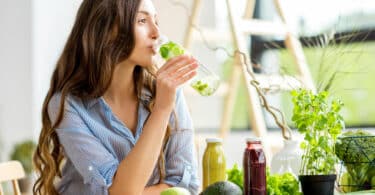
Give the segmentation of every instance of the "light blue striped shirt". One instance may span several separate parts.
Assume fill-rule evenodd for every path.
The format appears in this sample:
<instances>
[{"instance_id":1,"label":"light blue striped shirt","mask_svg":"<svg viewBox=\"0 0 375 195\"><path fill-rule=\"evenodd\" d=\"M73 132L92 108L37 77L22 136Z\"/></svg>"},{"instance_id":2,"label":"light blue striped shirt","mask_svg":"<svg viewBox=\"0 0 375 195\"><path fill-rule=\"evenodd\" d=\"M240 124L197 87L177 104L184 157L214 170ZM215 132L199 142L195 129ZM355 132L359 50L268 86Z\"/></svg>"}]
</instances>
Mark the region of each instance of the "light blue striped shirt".
<instances>
[{"instance_id":1,"label":"light blue striped shirt","mask_svg":"<svg viewBox=\"0 0 375 195\"><path fill-rule=\"evenodd\" d=\"M134 146L141 135L144 124L150 114L140 101L138 108L138 122L135 135L113 114L111 110L102 97L86 101L70 95L66 98L65 105L65 111L62 121L56 130L58 135L59 140L63 147L67 160L62 172L62 178L57 184L56 188L60 194L78 195L97 195L108 194L108 187L111 186L113 177L120 162L124 159ZM170 122L172 129L170 137L165 150L166 176L164 183L174 186L178 186L186 188L193 194L198 194L199 182L197 174L197 163L193 140L194 139L192 122L181 88L177 93L175 109L177 117L177 128L174 124L174 115L171 115ZM48 111L52 122L56 121L57 115L60 105L60 94L55 94L49 104ZM160 177L157 164L146 186L154 185L158 183ZM141 101L147 101L149 98L149 92L144 89Z\"/></svg>"}]
</instances>

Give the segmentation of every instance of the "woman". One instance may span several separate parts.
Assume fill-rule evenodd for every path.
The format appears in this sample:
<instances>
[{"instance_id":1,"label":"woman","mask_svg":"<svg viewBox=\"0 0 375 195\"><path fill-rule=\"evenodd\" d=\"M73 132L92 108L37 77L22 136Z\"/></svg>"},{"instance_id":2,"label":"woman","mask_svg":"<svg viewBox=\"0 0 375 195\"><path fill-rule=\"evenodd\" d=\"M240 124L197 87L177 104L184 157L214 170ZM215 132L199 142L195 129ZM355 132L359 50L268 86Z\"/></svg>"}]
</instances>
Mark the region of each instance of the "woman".
<instances>
[{"instance_id":1,"label":"woman","mask_svg":"<svg viewBox=\"0 0 375 195\"><path fill-rule=\"evenodd\" d=\"M42 114L43 125L34 159L34 163L40 175L34 187L34 194L73 194L158 194L163 190L172 186L180 186L188 189L193 194L197 194L199 184L196 161L194 153L192 124L182 92L177 88L196 75L197 62L191 56L181 56L168 60L158 71L152 63L157 52L155 45L159 36L159 30L154 6L150 0L84 0L79 9L74 26L52 76L50 88L44 102Z\"/></svg>"}]
</instances>

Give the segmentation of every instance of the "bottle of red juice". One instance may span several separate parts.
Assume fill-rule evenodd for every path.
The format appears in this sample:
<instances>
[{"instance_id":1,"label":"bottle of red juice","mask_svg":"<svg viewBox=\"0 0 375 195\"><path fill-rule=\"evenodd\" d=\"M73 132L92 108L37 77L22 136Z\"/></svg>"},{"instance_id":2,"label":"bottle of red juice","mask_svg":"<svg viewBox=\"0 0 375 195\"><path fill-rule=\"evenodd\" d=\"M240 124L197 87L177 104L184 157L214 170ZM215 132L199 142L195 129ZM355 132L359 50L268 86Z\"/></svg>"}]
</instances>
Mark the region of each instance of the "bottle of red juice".
<instances>
[{"instance_id":1,"label":"bottle of red juice","mask_svg":"<svg viewBox=\"0 0 375 195\"><path fill-rule=\"evenodd\" d=\"M245 150L243 159L244 177L244 195L266 195L266 160L264 152L262 147L261 140L257 138L246 138L247 146Z\"/></svg>"}]
</instances>

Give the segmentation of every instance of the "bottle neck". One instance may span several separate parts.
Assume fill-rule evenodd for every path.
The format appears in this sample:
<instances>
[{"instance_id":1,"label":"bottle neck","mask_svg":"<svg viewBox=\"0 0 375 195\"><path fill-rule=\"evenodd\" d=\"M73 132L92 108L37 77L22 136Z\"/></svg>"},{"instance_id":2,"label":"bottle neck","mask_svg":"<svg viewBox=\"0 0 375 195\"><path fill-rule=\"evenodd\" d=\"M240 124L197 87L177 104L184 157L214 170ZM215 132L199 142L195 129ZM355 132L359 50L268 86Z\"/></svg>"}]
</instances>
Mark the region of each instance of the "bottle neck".
<instances>
[{"instance_id":1,"label":"bottle neck","mask_svg":"<svg viewBox=\"0 0 375 195\"><path fill-rule=\"evenodd\" d=\"M216 146L222 146L222 143L218 142L209 142L208 141L207 146L211 147L211 146L215 147Z\"/></svg>"},{"instance_id":2,"label":"bottle neck","mask_svg":"<svg viewBox=\"0 0 375 195\"><path fill-rule=\"evenodd\" d=\"M252 142L248 141L247 142L247 149L252 149L261 148L262 147L261 142L262 141L250 141Z\"/></svg>"},{"instance_id":3,"label":"bottle neck","mask_svg":"<svg viewBox=\"0 0 375 195\"><path fill-rule=\"evenodd\" d=\"M284 140L284 147L288 149L291 149L298 148L298 142L294 140Z\"/></svg>"}]
</instances>

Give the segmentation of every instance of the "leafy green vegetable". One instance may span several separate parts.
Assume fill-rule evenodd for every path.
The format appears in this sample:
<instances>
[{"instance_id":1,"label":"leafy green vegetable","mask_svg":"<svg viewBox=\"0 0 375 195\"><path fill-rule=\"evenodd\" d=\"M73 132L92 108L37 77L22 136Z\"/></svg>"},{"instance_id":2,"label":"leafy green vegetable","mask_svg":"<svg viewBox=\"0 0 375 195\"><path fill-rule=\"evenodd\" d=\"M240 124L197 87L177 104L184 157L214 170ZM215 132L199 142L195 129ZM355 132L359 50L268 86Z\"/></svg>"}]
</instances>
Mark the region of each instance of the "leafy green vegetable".
<instances>
[{"instance_id":1,"label":"leafy green vegetable","mask_svg":"<svg viewBox=\"0 0 375 195\"><path fill-rule=\"evenodd\" d=\"M335 144L337 137L341 132L344 127L344 122L343 118L339 113L343 104L340 100L334 100L330 102L328 100L328 92L324 91L314 95L311 91L301 89L292 91L293 101L294 106L292 120L295 124L299 132L304 135L304 140L301 144L301 148L305 151L302 157L302 164L300 172L301 175L325 175L333 173L335 170L335 164L338 160L335 154Z\"/></svg>"},{"instance_id":2,"label":"leafy green vegetable","mask_svg":"<svg viewBox=\"0 0 375 195\"><path fill-rule=\"evenodd\" d=\"M375 145L374 147L375 140L375 136L368 132L361 130L355 131L349 131L343 134L338 139L335 146L336 148L336 154L343 162L346 168L347 173L343 174L340 185L345 192L349 192L368 189L375 188L374 180L375 176Z\"/></svg>"},{"instance_id":3,"label":"leafy green vegetable","mask_svg":"<svg viewBox=\"0 0 375 195\"><path fill-rule=\"evenodd\" d=\"M299 190L299 184L297 180L291 173L279 174L275 174L271 175L270 172L269 168L267 167L266 175L267 191L267 195L302 195L302 194ZM239 169L237 164L234 164L233 168L228 170L227 169L228 180L236 184L243 190L244 179L244 175L243 171Z\"/></svg>"},{"instance_id":4,"label":"leafy green vegetable","mask_svg":"<svg viewBox=\"0 0 375 195\"><path fill-rule=\"evenodd\" d=\"M237 164L234 164L233 168L228 170L227 171L228 181L230 181L234 183L240 187L242 191L243 189L243 177L244 179L243 171L239 169Z\"/></svg>"},{"instance_id":5,"label":"leafy green vegetable","mask_svg":"<svg viewBox=\"0 0 375 195\"><path fill-rule=\"evenodd\" d=\"M290 173L279 174L275 174L271 175L268 167L267 170L267 177L266 181L267 185L267 195L292 195L290 194L297 195L302 195L302 194L299 190L299 184L296 178Z\"/></svg>"}]
</instances>

